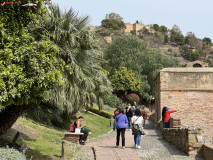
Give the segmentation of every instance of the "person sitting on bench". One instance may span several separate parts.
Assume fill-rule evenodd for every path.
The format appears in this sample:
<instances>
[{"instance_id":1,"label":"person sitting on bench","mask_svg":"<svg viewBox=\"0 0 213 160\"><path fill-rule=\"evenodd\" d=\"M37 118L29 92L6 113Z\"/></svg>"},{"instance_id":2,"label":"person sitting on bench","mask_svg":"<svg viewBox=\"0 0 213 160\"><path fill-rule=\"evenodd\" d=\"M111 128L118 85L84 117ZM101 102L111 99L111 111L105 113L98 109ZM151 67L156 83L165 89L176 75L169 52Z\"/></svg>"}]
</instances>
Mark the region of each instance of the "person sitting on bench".
<instances>
[{"instance_id":1,"label":"person sitting on bench","mask_svg":"<svg viewBox=\"0 0 213 160\"><path fill-rule=\"evenodd\" d=\"M84 127L86 126L81 126L81 122L85 119L83 118L85 117L81 116L79 117L78 118L74 123L75 128L79 128L81 133L84 133L82 140L80 140L80 144L83 145L85 145L85 142L89 133Z\"/></svg>"}]
</instances>

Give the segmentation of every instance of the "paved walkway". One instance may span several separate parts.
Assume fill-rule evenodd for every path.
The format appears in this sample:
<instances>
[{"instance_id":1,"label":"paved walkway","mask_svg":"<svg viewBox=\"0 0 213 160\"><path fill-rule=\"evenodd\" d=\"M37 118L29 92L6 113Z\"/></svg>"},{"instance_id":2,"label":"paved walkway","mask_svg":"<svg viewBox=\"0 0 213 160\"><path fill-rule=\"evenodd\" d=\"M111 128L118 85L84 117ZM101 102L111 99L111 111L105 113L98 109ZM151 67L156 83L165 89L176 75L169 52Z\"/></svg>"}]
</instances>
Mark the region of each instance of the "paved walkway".
<instances>
[{"instance_id":1,"label":"paved walkway","mask_svg":"<svg viewBox=\"0 0 213 160\"><path fill-rule=\"evenodd\" d=\"M147 135L142 138L141 147L141 149L139 150L134 149L135 152L139 155L142 160L193 160L197 159L198 160L198 158L190 157L188 156L183 152L176 148L176 146L172 145L173 144L166 142L168 141L163 140L162 133L159 131L154 129L154 125L153 122L149 121L146 121L145 129L147 133Z\"/></svg>"},{"instance_id":2,"label":"paved walkway","mask_svg":"<svg viewBox=\"0 0 213 160\"><path fill-rule=\"evenodd\" d=\"M121 143L120 141L120 146L117 148L115 148L116 142L116 134L115 132L111 134L111 135L100 142L90 142L89 145L94 147L96 155L96 159L99 160L140 160L140 157L132 150L134 143L132 133L131 131L126 131L125 138L126 148L122 150ZM93 159L93 157L90 158Z\"/></svg>"},{"instance_id":3,"label":"paved walkway","mask_svg":"<svg viewBox=\"0 0 213 160\"><path fill-rule=\"evenodd\" d=\"M89 146L93 146L95 150L97 160L141 160L139 159L146 160L196 160L194 159L196 158L187 156L186 154L178 149L173 145L163 140L161 132L154 129L154 124L150 121L146 121L145 129L147 134L146 136L142 136L141 149L136 149L132 146L134 146L134 142L132 134L132 132L127 130L125 135L126 139L126 148L122 150L121 145L119 148L115 148L116 138L116 132L112 133L111 134L100 139L96 140L96 142L89 142L88 144ZM94 159L94 157L92 153L90 159Z\"/></svg>"}]
</instances>

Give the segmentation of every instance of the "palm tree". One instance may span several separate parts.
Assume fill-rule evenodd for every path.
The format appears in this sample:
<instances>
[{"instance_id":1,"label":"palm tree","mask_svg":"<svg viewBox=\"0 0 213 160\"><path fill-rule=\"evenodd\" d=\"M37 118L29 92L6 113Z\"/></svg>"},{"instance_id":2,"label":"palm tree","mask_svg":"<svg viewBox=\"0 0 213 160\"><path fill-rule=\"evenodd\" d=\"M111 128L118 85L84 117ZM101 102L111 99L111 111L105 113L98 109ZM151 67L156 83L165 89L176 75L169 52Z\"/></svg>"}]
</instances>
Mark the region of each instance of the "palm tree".
<instances>
[{"instance_id":1,"label":"palm tree","mask_svg":"<svg viewBox=\"0 0 213 160\"><path fill-rule=\"evenodd\" d=\"M102 54L98 48L97 42L95 40L95 33L88 30L87 25L89 21L89 17L80 17L78 13L74 12L72 8L68 11L63 13L57 5L48 4L48 14L46 17L42 17L39 24L32 24L30 27L31 33L36 39L40 39L44 35L48 36L51 41L53 41L60 51L60 55L57 56L64 60L65 64L62 68L63 72L63 80L64 84L62 86L58 86L56 90L51 90L47 93L48 103L62 108L71 115L76 112L81 108L86 106L94 101L97 96L98 100L105 94L110 94L111 90L111 86L105 73L101 70L100 65L102 62ZM105 91L100 90L104 88Z\"/></svg>"}]
</instances>

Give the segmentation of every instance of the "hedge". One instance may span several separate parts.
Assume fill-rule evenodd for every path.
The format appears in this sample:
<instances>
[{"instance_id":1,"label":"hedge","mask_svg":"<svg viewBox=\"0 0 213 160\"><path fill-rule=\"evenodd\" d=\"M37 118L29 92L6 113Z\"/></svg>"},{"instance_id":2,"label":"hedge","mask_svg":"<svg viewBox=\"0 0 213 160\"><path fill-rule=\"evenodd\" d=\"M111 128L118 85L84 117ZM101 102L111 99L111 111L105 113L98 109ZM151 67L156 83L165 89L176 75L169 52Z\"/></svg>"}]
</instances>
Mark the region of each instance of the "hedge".
<instances>
[{"instance_id":1,"label":"hedge","mask_svg":"<svg viewBox=\"0 0 213 160\"><path fill-rule=\"evenodd\" d=\"M103 110L99 110L98 108L93 107L89 107L88 110L99 115L104 117L110 119L112 118L112 114L108 112Z\"/></svg>"}]
</instances>

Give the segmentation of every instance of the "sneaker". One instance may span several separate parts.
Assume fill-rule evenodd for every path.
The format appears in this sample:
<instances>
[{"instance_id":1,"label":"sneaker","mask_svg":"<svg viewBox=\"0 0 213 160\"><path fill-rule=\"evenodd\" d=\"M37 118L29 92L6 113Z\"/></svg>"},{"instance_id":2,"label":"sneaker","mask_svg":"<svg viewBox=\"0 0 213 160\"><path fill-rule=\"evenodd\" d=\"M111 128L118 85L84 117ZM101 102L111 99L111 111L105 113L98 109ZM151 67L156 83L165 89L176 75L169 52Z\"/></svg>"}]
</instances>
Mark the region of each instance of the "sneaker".
<instances>
[{"instance_id":1,"label":"sneaker","mask_svg":"<svg viewBox=\"0 0 213 160\"><path fill-rule=\"evenodd\" d=\"M134 146L136 149L138 147L136 143Z\"/></svg>"},{"instance_id":2,"label":"sneaker","mask_svg":"<svg viewBox=\"0 0 213 160\"><path fill-rule=\"evenodd\" d=\"M85 141L82 140L80 144L83 145L85 145Z\"/></svg>"},{"instance_id":3,"label":"sneaker","mask_svg":"<svg viewBox=\"0 0 213 160\"><path fill-rule=\"evenodd\" d=\"M123 149L125 149L125 146L122 146Z\"/></svg>"},{"instance_id":4,"label":"sneaker","mask_svg":"<svg viewBox=\"0 0 213 160\"><path fill-rule=\"evenodd\" d=\"M139 149L141 149L141 147L139 146L136 147Z\"/></svg>"},{"instance_id":5,"label":"sneaker","mask_svg":"<svg viewBox=\"0 0 213 160\"><path fill-rule=\"evenodd\" d=\"M120 146L116 145L115 148L118 148Z\"/></svg>"}]
</instances>

